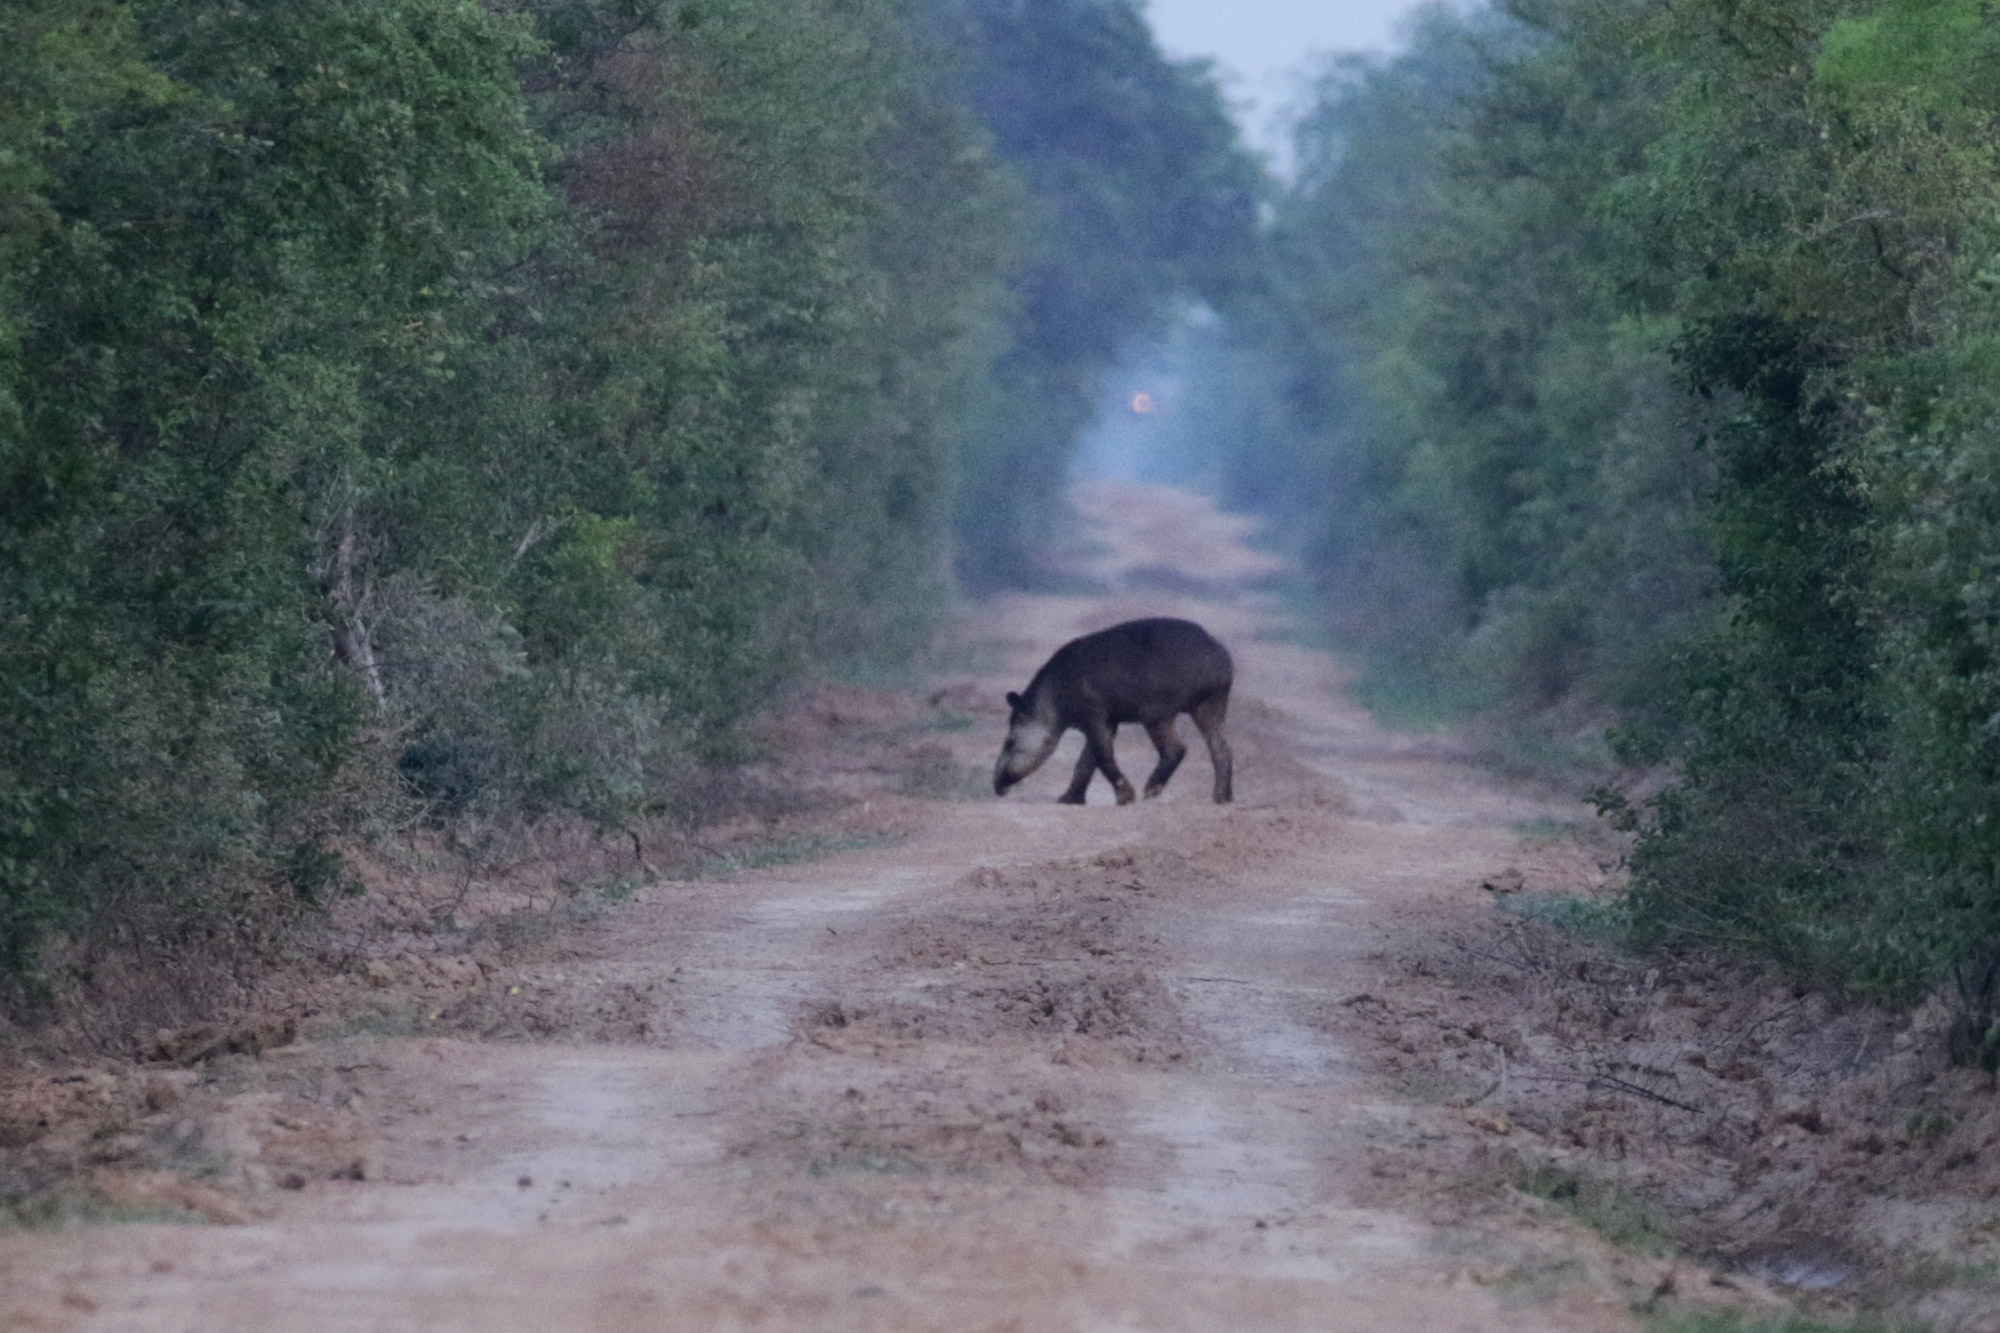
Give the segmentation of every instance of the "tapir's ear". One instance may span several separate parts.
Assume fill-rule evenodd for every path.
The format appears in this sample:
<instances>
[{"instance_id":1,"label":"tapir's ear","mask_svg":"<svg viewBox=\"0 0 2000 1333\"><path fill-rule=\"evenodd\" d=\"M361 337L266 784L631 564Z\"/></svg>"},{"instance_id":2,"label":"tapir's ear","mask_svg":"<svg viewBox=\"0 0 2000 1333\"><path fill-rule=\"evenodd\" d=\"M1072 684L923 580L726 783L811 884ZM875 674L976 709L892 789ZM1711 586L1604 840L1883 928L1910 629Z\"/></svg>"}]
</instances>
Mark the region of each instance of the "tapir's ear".
<instances>
[{"instance_id":1,"label":"tapir's ear","mask_svg":"<svg viewBox=\"0 0 2000 1333\"><path fill-rule=\"evenodd\" d=\"M1019 711L1021 707L1021 697L1018 693L1009 691L1006 695L1006 700L1011 710Z\"/></svg>"}]
</instances>

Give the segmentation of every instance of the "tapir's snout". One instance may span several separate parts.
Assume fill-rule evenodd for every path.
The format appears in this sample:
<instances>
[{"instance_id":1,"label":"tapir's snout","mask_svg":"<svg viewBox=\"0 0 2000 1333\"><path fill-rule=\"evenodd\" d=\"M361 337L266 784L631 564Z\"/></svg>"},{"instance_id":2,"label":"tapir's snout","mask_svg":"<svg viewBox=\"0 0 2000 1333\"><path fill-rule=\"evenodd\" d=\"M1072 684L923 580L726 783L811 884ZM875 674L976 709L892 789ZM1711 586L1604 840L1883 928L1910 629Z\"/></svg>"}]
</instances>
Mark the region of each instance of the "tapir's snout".
<instances>
[{"instance_id":1,"label":"tapir's snout","mask_svg":"<svg viewBox=\"0 0 2000 1333\"><path fill-rule=\"evenodd\" d=\"M1002 795L1039 769L1056 747L1062 735L1062 729L1037 716L1035 710L1023 707L1019 696L1010 694L1008 700L1011 710L1009 728L995 765L994 788L996 795Z\"/></svg>"}]
</instances>

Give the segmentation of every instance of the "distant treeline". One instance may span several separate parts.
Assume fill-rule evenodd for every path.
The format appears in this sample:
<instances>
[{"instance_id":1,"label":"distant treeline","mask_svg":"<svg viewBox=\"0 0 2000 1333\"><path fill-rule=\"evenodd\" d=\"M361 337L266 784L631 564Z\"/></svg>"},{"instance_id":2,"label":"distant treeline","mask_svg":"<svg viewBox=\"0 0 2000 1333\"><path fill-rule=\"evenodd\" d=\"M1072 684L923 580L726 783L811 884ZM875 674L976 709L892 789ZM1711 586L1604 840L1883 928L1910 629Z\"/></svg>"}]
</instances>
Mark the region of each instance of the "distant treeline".
<instances>
[{"instance_id":1,"label":"distant treeline","mask_svg":"<svg viewBox=\"0 0 2000 1333\"><path fill-rule=\"evenodd\" d=\"M1332 65L1299 134L1298 182L1277 204L1258 294L1229 308L1237 342L1210 365L1207 397L1233 404L1215 461L1234 497L1280 513L1378 677L1430 695L1578 720L1616 716L1613 748L1672 777L1657 798L1605 804L1640 830L1631 903L1642 940L1696 939L1764 953L1805 974L1906 996L1957 977L1969 1001L1964 1053L2000 1057L1992 1006L2000 914L2000 116L2000 19L1980 0L1507 0L1488 10L1426 12L1405 55Z\"/></svg>"},{"instance_id":2,"label":"distant treeline","mask_svg":"<svg viewBox=\"0 0 2000 1333\"><path fill-rule=\"evenodd\" d=\"M990 407L975 419L960 509L959 573L975 589L1032 581L1047 567L1044 558L1064 519L1063 499L1074 444L1095 417L1101 378L1132 348L1164 333L1191 300L1224 305L1244 290L1253 270L1258 209L1268 185L1259 163L1244 149L1205 65L1164 61L1133 0L940 0L941 43L947 50L985 53L962 64L956 90L992 134L996 153L1014 169L1035 202L1027 252L1011 287L1016 301L1006 349L993 368Z\"/></svg>"},{"instance_id":3,"label":"distant treeline","mask_svg":"<svg viewBox=\"0 0 2000 1333\"><path fill-rule=\"evenodd\" d=\"M954 558L997 579L1018 568L1056 493L1080 390L1231 235L1247 241L1256 176L1236 151L1211 80L1161 58L1128 0L266 0L16 0L0 9L0 969L31 993L99 946L157 958L258 937L349 882L341 852L409 825L582 816L609 830L667 812L702 767L732 755L732 726L809 665L907 657L947 602Z\"/></svg>"}]
</instances>

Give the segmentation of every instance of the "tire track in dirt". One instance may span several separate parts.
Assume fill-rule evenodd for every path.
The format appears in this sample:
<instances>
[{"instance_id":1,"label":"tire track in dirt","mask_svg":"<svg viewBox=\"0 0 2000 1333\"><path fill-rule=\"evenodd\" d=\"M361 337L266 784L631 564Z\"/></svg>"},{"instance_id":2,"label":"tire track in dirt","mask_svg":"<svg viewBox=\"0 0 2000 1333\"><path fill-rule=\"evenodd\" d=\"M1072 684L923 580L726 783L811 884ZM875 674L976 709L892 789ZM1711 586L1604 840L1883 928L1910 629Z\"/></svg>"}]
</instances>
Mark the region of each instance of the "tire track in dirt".
<instances>
[{"instance_id":1,"label":"tire track in dirt","mask_svg":"<svg viewBox=\"0 0 2000 1333\"><path fill-rule=\"evenodd\" d=\"M1247 586L1274 566L1243 543L1247 525L1177 491L1099 488L1080 497L1107 549L1088 563L1110 594L998 598L965 628L967 667L942 683L981 725L923 740L923 761L942 772L985 767L999 731L1000 698L1065 637L1137 614L1188 614L1209 624L1239 656L1238 806L1210 806L1199 756L1162 800L1127 809L1054 807L1065 754L1007 802L920 799L875 789L906 841L717 880L657 884L454 1009L455 1038L348 1036L233 1065L247 1085L327 1092L372 1136L366 1176L253 1194L248 1225L0 1236L0 1323L32 1329L1128 1329L1585 1330L1633 1328L1624 1287L1595 1277L1527 1291L1505 1274L1589 1268L1602 1257L1564 1227L1507 1217L1453 1219L1462 1196L1396 1178L1413 1145L1479 1135L1449 1108L1398 1095L1346 1046L1340 1005L1369 988L1378 928L1401 912L1469 891L1519 843L1511 824L1547 810L1478 776L1443 744L1387 738L1345 700L1330 659L1268 636L1280 617ZM827 764L851 775L868 767L829 740Z\"/></svg>"}]
</instances>

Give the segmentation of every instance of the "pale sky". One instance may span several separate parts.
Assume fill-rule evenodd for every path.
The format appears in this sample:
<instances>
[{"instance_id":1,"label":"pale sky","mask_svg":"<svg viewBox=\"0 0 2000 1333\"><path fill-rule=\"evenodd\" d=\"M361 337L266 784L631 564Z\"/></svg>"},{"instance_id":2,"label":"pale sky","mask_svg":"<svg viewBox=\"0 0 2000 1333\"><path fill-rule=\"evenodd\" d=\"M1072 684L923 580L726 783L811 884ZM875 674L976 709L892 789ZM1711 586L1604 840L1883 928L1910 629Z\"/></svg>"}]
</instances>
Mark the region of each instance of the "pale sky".
<instances>
[{"instance_id":1,"label":"pale sky","mask_svg":"<svg viewBox=\"0 0 2000 1333\"><path fill-rule=\"evenodd\" d=\"M1416 5L1416 0L1144 0L1145 11L1162 48L1173 57L1214 57L1222 67L1224 85L1251 144L1285 161L1284 113L1301 99L1302 77L1316 55L1347 51L1388 51L1398 46L1397 25Z\"/></svg>"}]
</instances>

